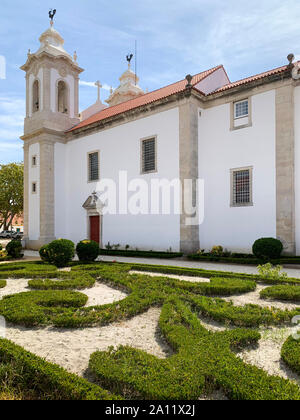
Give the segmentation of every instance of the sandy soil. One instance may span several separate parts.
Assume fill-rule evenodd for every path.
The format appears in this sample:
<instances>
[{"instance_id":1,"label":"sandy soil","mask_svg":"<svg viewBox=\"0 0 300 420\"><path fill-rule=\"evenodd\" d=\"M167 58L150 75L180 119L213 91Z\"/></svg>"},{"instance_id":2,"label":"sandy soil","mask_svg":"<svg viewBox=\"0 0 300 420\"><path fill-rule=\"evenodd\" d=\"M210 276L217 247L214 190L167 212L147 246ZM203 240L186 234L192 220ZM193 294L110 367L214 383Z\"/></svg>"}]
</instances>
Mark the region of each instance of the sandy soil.
<instances>
[{"instance_id":1,"label":"sandy soil","mask_svg":"<svg viewBox=\"0 0 300 420\"><path fill-rule=\"evenodd\" d=\"M97 350L106 351L112 346L117 347L121 345L127 345L150 353L158 357L163 358L169 354L170 350L168 346L163 340L157 329L158 322L161 310L158 308L151 308L149 311L126 322L112 324L108 326L96 328L87 328L78 330L47 328L42 329L38 328L27 328L8 325L6 331L6 338L20 345L24 348L51 362L58 364L62 366L69 371L83 376L88 366L90 355Z\"/></svg>"},{"instance_id":2,"label":"sandy soil","mask_svg":"<svg viewBox=\"0 0 300 420\"><path fill-rule=\"evenodd\" d=\"M253 304L258 305L264 307L272 307L283 310L287 309L291 310L295 309L299 307L299 305L292 303L277 301L276 300L260 299L260 292L268 286L257 285L256 291L236 296L226 297L221 298L227 301L232 301L235 306L243 306L246 304Z\"/></svg>"},{"instance_id":3,"label":"sandy soil","mask_svg":"<svg viewBox=\"0 0 300 420\"><path fill-rule=\"evenodd\" d=\"M152 277L165 277L169 278L176 279L183 281L198 283L209 283L211 279L198 277L189 276L185 276L169 274L163 274L147 272L137 271L133 271L133 270L128 273L130 274L139 274L146 275Z\"/></svg>"}]
</instances>

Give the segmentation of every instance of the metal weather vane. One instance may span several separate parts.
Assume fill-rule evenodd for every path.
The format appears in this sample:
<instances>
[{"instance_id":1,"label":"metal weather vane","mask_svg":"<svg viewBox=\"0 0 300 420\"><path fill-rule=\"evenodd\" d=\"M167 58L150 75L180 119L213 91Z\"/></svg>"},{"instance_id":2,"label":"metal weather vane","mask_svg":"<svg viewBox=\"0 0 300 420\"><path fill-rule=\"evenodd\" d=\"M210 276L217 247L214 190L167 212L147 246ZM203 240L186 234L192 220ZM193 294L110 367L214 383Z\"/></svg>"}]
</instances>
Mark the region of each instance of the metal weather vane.
<instances>
[{"instance_id":1,"label":"metal weather vane","mask_svg":"<svg viewBox=\"0 0 300 420\"><path fill-rule=\"evenodd\" d=\"M128 67L130 68L132 57L133 59L133 54L130 54L129 56L128 54L126 58L128 62Z\"/></svg>"},{"instance_id":2,"label":"metal weather vane","mask_svg":"<svg viewBox=\"0 0 300 420\"><path fill-rule=\"evenodd\" d=\"M49 16L51 24L53 25L54 19L55 14L56 16L56 9L51 9L49 12Z\"/></svg>"}]
</instances>

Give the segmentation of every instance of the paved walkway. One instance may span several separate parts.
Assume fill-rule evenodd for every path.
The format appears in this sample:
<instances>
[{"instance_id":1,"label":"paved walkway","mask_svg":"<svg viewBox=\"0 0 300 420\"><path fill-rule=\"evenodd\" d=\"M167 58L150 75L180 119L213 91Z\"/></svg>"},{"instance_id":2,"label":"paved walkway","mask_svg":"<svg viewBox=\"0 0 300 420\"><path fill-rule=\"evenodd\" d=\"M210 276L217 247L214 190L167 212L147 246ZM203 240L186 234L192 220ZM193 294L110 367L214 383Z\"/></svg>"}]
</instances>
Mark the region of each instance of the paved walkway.
<instances>
[{"instance_id":1,"label":"paved walkway","mask_svg":"<svg viewBox=\"0 0 300 420\"><path fill-rule=\"evenodd\" d=\"M201 262L191 261L183 259L161 259L139 258L135 258L108 256L102 256L99 258L103 261L114 261L126 263L135 263L155 265L172 266L176 267L197 268L209 270L212 270L241 273L252 274L257 274L257 269L255 266L237 265L227 264L221 263ZM300 278L300 268L284 268L284 270L288 275L289 277L293 277ZM25 251L25 256L33 258L39 256L38 252L32 251Z\"/></svg>"}]
</instances>

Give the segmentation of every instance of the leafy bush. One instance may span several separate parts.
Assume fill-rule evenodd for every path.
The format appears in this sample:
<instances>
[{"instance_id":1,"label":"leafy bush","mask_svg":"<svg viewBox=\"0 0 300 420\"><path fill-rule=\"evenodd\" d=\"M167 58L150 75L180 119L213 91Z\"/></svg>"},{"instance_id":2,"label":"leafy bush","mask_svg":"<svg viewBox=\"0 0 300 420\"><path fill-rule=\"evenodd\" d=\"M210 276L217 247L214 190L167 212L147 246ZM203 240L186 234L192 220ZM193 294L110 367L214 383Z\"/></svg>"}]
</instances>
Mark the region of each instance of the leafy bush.
<instances>
[{"instance_id":1,"label":"leafy bush","mask_svg":"<svg viewBox=\"0 0 300 420\"><path fill-rule=\"evenodd\" d=\"M9 256L15 259L21 258L23 257L22 250L22 245L21 241L17 240L11 240L6 246L6 250Z\"/></svg>"},{"instance_id":2,"label":"leafy bush","mask_svg":"<svg viewBox=\"0 0 300 420\"><path fill-rule=\"evenodd\" d=\"M9 259L8 256L8 254L6 250L0 250L0 261L5 261Z\"/></svg>"},{"instance_id":3,"label":"leafy bush","mask_svg":"<svg viewBox=\"0 0 300 420\"><path fill-rule=\"evenodd\" d=\"M49 244L47 248L47 252L49 257L49 262L60 268L67 266L71 262L75 255L75 246L73 242L69 240L64 239L60 239L54 241Z\"/></svg>"},{"instance_id":4,"label":"leafy bush","mask_svg":"<svg viewBox=\"0 0 300 420\"><path fill-rule=\"evenodd\" d=\"M280 240L272 238L261 238L255 242L252 249L253 253L257 258L269 260L276 259L280 258L281 255L283 250L283 246Z\"/></svg>"},{"instance_id":5,"label":"leafy bush","mask_svg":"<svg viewBox=\"0 0 300 420\"><path fill-rule=\"evenodd\" d=\"M2 288L6 287L6 281L4 280L0 280L0 288Z\"/></svg>"},{"instance_id":6,"label":"leafy bush","mask_svg":"<svg viewBox=\"0 0 300 420\"><path fill-rule=\"evenodd\" d=\"M211 254L214 255L221 256L223 253L223 247L221 246L214 246L211 251Z\"/></svg>"},{"instance_id":7,"label":"leafy bush","mask_svg":"<svg viewBox=\"0 0 300 420\"><path fill-rule=\"evenodd\" d=\"M39 255L40 255L42 261L48 263L50 263L50 257L48 251L48 245L45 245L41 247L39 251Z\"/></svg>"},{"instance_id":8,"label":"leafy bush","mask_svg":"<svg viewBox=\"0 0 300 420\"><path fill-rule=\"evenodd\" d=\"M258 271L261 278L261 279L266 280L270 280L276 282L282 282L287 281L288 277L287 273L283 272L282 271L283 268L281 266L277 266L273 267L271 263L266 263L268 264L258 266Z\"/></svg>"},{"instance_id":9,"label":"leafy bush","mask_svg":"<svg viewBox=\"0 0 300 420\"><path fill-rule=\"evenodd\" d=\"M294 302L300 302L300 287L298 286L284 285L278 285L276 286L270 287L265 289L260 292L260 297L263 298L277 299L282 300Z\"/></svg>"},{"instance_id":10,"label":"leafy bush","mask_svg":"<svg viewBox=\"0 0 300 420\"><path fill-rule=\"evenodd\" d=\"M91 262L95 261L100 254L100 248L98 243L90 240L85 240L78 243L76 248L76 252L80 261L83 262Z\"/></svg>"},{"instance_id":11,"label":"leafy bush","mask_svg":"<svg viewBox=\"0 0 300 420\"><path fill-rule=\"evenodd\" d=\"M121 256L128 257L132 257L151 258L166 259L179 258L183 256L183 253L171 252L147 251L131 250L120 250L112 249L112 246L111 248L103 249L100 250L100 255Z\"/></svg>"}]
</instances>

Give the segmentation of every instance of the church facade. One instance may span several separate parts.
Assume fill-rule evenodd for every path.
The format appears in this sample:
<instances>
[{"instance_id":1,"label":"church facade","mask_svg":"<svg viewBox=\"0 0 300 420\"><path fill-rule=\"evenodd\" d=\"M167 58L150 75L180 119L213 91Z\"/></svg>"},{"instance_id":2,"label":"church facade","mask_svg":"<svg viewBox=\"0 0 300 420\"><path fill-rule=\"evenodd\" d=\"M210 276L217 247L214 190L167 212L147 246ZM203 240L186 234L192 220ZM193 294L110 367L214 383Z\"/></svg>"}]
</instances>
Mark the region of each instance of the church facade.
<instances>
[{"instance_id":1,"label":"church facade","mask_svg":"<svg viewBox=\"0 0 300 420\"><path fill-rule=\"evenodd\" d=\"M24 239L28 248L37 249L56 238L66 238L76 242L89 237L104 246L109 243L133 249L182 251L188 253L218 245L235 252L250 252L254 241L261 237L276 237L282 240L287 255L300 254L300 99L299 63L294 63L291 55L287 65L231 84L223 65L182 80L153 92L144 92L138 85L138 79L129 66L120 79L120 86L112 92L105 106L99 98L94 105L79 113L79 77L83 70L77 63L77 55L71 56L65 51L63 39L51 23L51 27L39 37L41 45L36 53L28 53L27 61L22 68L26 74L26 115L24 127ZM98 193L99 184L103 179L112 181L121 195L142 182L151 188L150 183L179 180L181 197L189 196L194 204L201 198L201 215L192 223L188 223L191 214L185 207L179 212L162 213L158 211L129 212L127 206L118 202L115 214L105 212L105 204ZM201 195L192 190L185 180L201 180ZM125 174L128 184L123 184Z\"/></svg>"}]
</instances>

